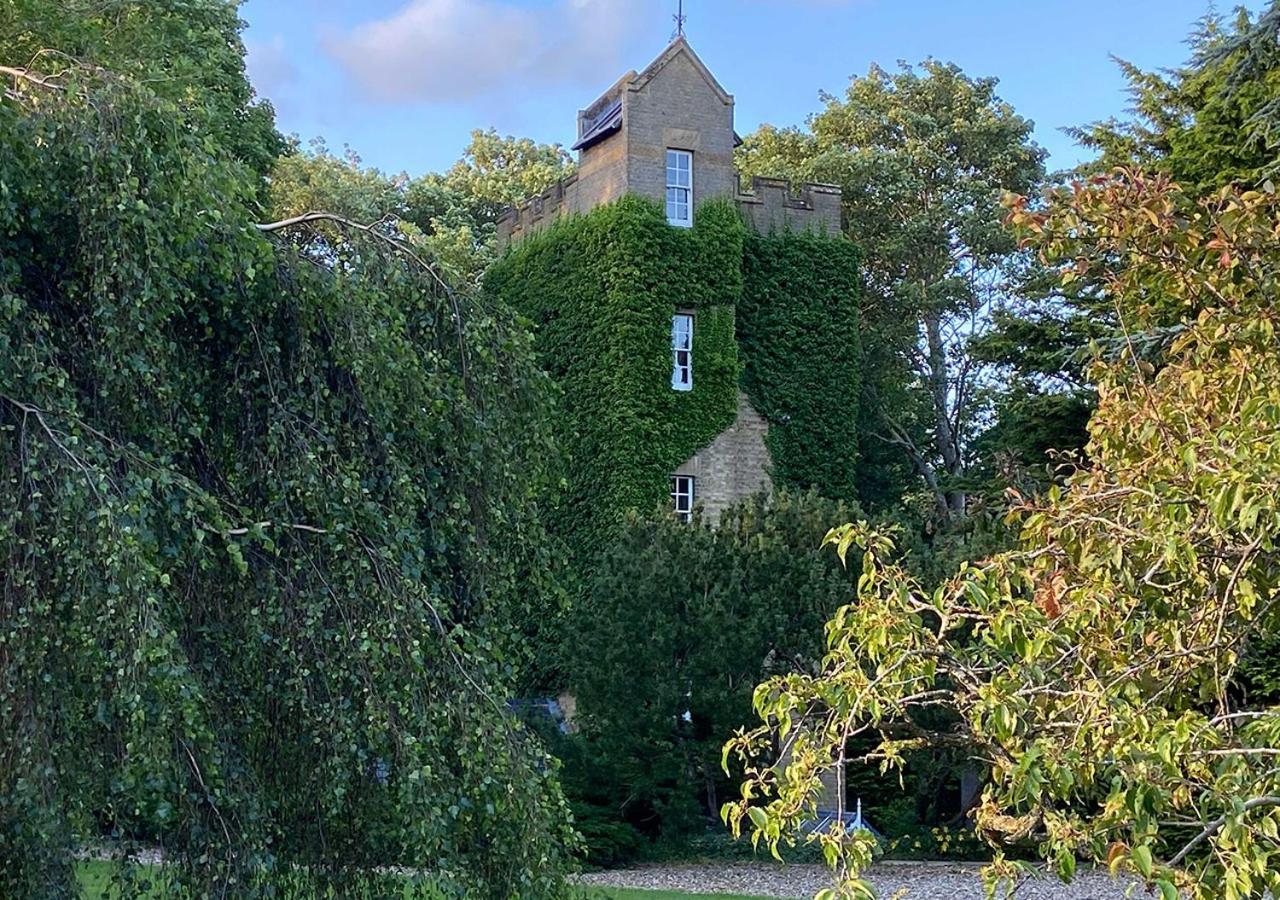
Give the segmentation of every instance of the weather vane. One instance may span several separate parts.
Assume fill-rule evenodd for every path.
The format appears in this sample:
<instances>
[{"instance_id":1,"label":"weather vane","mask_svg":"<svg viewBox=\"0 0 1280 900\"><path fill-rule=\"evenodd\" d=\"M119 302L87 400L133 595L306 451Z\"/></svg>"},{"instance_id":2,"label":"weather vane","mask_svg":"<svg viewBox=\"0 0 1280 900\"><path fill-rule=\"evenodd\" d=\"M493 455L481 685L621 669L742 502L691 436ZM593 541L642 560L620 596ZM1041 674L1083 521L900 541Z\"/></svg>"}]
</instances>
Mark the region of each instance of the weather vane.
<instances>
[{"instance_id":1,"label":"weather vane","mask_svg":"<svg viewBox=\"0 0 1280 900\"><path fill-rule=\"evenodd\" d=\"M678 12L672 17L676 23L676 29L673 38L684 37L684 30L687 17L683 11L683 0L678 0Z\"/></svg>"}]
</instances>

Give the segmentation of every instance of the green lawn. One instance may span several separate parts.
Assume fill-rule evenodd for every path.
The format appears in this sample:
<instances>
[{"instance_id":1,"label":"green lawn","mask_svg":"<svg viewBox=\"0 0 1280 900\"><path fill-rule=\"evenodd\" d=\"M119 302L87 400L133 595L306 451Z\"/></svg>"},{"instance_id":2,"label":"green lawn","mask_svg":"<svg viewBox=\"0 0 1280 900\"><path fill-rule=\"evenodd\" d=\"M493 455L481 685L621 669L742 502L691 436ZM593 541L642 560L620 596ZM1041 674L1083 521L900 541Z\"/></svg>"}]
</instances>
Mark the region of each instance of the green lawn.
<instances>
[{"instance_id":1,"label":"green lawn","mask_svg":"<svg viewBox=\"0 0 1280 900\"><path fill-rule=\"evenodd\" d=\"M78 864L76 868L77 877L85 897L95 900L112 896L108 892L108 887L112 870L112 864L96 861L85 861ZM157 892L155 896L160 897Z\"/></svg>"},{"instance_id":2,"label":"green lawn","mask_svg":"<svg viewBox=\"0 0 1280 900\"><path fill-rule=\"evenodd\" d=\"M581 894L582 900L687 900L698 897L713 897L719 900L763 900L763 898L755 898L738 895L696 895L678 892L654 891L646 891L617 888L598 888L596 889L584 889ZM90 861L81 863L77 868L77 875L86 897L90 900L111 900L107 888L110 879L111 865L103 862ZM159 899L160 893L154 894Z\"/></svg>"}]
</instances>

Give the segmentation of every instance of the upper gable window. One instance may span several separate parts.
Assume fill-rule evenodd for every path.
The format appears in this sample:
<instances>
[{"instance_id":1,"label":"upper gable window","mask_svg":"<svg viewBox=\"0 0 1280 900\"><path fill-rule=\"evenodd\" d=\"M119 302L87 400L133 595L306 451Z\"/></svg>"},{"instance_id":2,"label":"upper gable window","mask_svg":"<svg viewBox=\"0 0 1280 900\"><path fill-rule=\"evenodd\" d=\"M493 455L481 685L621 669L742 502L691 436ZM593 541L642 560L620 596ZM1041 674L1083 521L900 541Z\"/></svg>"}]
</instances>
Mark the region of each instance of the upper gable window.
<instances>
[{"instance_id":1,"label":"upper gable window","mask_svg":"<svg viewBox=\"0 0 1280 900\"><path fill-rule=\"evenodd\" d=\"M670 224L683 227L690 227L692 223L693 193L693 154L689 151L668 149L666 156L667 177L666 202L667 217Z\"/></svg>"},{"instance_id":2,"label":"upper gable window","mask_svg":"<svg viewBox=\"0 0 1280 900\"><path fill-rule=\"evenodd\" d=\"M672 320L672 343L673 361L671 383L673 389L679 391L689 391L693 390L692 369L693 315L685 313L676 313Z\"/></svg>"}]
</instances>

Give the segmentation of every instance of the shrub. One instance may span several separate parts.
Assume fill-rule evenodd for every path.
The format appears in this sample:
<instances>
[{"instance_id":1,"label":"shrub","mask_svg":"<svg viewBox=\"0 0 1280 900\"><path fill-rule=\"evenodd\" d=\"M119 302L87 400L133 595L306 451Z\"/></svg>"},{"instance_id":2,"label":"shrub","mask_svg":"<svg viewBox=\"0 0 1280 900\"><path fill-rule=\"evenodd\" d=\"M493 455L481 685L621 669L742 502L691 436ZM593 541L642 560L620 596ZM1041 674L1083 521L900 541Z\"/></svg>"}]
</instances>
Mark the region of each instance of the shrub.
<instances>
[{"instance_id":1,"label":"shrub","mask_svg":"<svg viewBox=\"0 0 1280 900\"><path fill-rule=\"evenodd\" d=\"M632 519L619 539L597 557L576 617L570 675L578 703L578 748L565 758L565 788L574 802L600 805L652 842L700 830L715 817L728 780L721 769L721 747L726 737L749 722L753 687L763 674L813 667L821 652L821 623L850 596L854 575L818 548L829 526L854 510L815 494L780 494L770 499L759 497L724 512L716 529L701 521L685 526L667 515Z\"/></svg>"}]
</instances>

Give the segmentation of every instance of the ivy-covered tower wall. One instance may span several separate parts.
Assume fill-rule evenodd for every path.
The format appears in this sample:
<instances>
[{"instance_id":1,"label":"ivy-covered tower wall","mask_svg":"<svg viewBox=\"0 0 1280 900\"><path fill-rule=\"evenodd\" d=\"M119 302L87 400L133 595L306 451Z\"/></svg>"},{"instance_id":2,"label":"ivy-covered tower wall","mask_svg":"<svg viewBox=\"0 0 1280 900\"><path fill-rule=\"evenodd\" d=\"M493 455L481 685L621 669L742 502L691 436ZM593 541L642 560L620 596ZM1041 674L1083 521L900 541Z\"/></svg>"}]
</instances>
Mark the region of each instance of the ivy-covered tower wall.
<instances>
[{"instance_id":1,"label":"ivy-covered tower wall","mask_svg":"<svg viewBox=\"0 0 1280 900\"><path fill-rule=\"evenodd\" d=\"M532 320L539 358L561 389L558 429L566 463L568 490L558 512L560 530L578 549L597 549L629 509L648 514L669 503L671 475L688 473L705 482L712 467L755 472L754 461L725 457L754 452L753 441L767 448L764 479L758 484L728 486L726 494L704 493L721 505L773 484L843 499L855 497L856 420L861 383L859 325L860 276L857 249L842 236L805 232L750 233L739 210L725 200L701 205L691 229L671 227L659 205L639 197L627 197L582 215L566 218L514 246L486 275L487 289ZM692 391L672 390L672 314L688 310L695 318Z\"/></svg>"},{"instance_id":2,"label":"ivy-covered tower wall","mask_svg":"<svg viewBox=\"0 0 1280 900\"><path fill-rule=\"evenodd\" d=\"M628 73L578 114L578 172L512 209L499 223L499 240L506 252L486 276L487 290L531 319L542 364L561 388L560 443L566 462L567 492L557 512L561 532L579 551L598 548L629 509L646 514L692 500L712 522L730 504L775 487L816 490L835 499L852 499L860 373L858 255L841 231L840 189L757 178L744 188L734 168L734 100L681 37L640 73ZM679 328L692 332L692 390L676 389Z\"/></svg>"},{"instance_id":3,"label":"ivy-covered tower wall","mask_svg":"<svg viewBox=\"0 0 1280 900\"><path fill-rule=\"evenodd\" d=\"M657 203L630 195L586 214L564 219L520 243L492 268L485 278L487 291L510 303L533 321L539 358L561 388L559 432L566 459L568 490L558 516L562 533L580 548L599 546L628 509L650 513L669 500L671 474L733 423L737 414L741 365L735 333L735 307L743 292L742 265L746 227L730 202L707 202L698 208L692 228L672 228ZM686 309L696 316L692 391L672 390L672 314Z\"/></svg>"},{"instance_id":4,"label":"ivy-covered tower wall","mask_svg":"<svg viewBox=\"0 0 1280 900\"><path fill-rule=\"evenodd\" d=\"M754 408L771 423L766 441L773 463L772 477L777 484L794 489L815 489L828 498L853 501L858 499L855 471L859 442L857 423L863 380L860 306L862 298L861 258L854 244L841 235L807 230L749 234L744 244L744 292L737 309L737 331L744 364L743 387Z\"/></svg>"}]
</instances>

